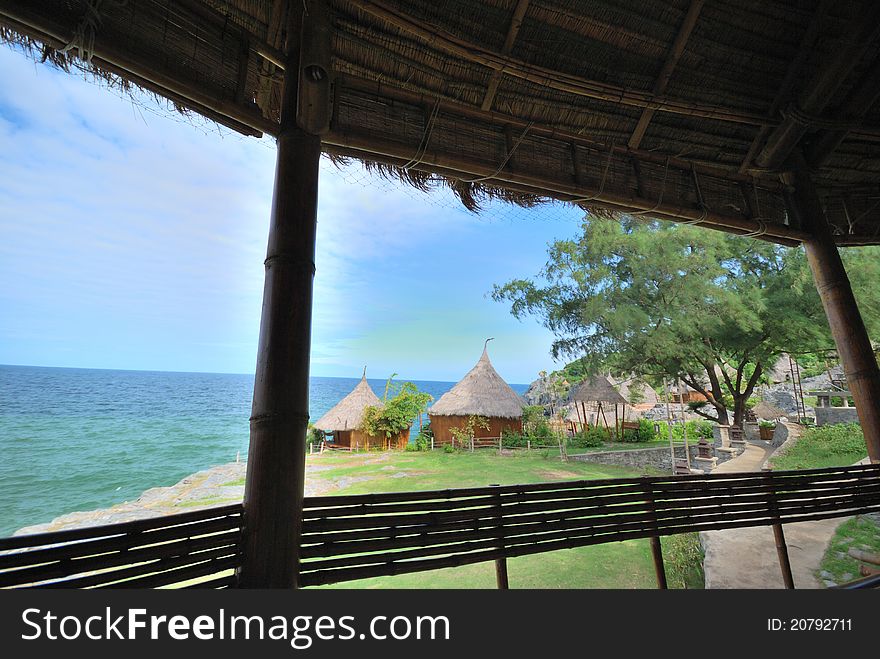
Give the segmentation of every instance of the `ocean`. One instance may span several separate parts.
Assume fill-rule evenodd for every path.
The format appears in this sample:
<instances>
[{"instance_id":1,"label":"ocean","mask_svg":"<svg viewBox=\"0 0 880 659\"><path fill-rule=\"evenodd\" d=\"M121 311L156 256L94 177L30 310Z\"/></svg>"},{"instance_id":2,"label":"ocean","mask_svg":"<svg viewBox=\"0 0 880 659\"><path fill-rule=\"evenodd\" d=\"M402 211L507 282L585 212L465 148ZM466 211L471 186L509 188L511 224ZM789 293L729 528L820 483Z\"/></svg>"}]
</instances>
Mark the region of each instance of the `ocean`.
<instances>
[{"instance_id":1,"label":"ocean","mask_svg":"<svg viewBox=\"0 0 880 659\"><path fill-rule=\"evenodd\" d=\"M188 475L213 466L246 458L253 375L56 368L0 365L0 538L22 527L50 521L61 514L103 508L137 497L148 488L172 485ZM312 419L318 419L357 385L358 378L311 377L310 410ZM412 381L436 399L453 386L451 382ZM380 399L384 391L385 380L368 380ZM523 393L528 385L511 385L516 392Z\"/></svg>"}]
</instances>

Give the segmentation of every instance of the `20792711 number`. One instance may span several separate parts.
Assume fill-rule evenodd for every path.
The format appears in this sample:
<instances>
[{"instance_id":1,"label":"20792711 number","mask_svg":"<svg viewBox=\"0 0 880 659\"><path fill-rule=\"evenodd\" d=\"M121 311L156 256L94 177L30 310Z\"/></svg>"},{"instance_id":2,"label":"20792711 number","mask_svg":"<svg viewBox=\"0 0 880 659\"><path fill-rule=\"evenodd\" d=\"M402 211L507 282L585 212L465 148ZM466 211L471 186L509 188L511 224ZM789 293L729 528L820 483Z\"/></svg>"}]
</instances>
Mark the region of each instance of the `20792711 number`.
<instances>
[{"instance_id":1,"label":"20792711 number","mask_svg":"<svg viewBox=\"0 0 880 659\"><path fill-rule=\"evenodd\" d=\"M852 631L852 620L841 618L793 618L789 620L789 631Z\"/></svg>"}]
</instances>

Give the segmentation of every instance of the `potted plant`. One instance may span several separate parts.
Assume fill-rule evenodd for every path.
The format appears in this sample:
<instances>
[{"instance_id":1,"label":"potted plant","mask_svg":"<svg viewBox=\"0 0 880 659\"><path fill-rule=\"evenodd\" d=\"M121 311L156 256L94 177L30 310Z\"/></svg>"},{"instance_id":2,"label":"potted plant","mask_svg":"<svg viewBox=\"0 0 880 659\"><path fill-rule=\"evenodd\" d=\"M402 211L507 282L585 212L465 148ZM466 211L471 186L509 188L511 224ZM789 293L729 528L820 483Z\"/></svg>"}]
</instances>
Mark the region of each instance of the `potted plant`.
<instances>
[{"instance_id":1,"label":"potted plant","mask_svg":"<svg viewBox=\"0 0 880 659\"><path fill-rule=\"evenodd\" d=\"M776 426L775 422L763 420L759 421L759 435L761 440L772 441L774 432Z\"/></svg>"}]
</instances>

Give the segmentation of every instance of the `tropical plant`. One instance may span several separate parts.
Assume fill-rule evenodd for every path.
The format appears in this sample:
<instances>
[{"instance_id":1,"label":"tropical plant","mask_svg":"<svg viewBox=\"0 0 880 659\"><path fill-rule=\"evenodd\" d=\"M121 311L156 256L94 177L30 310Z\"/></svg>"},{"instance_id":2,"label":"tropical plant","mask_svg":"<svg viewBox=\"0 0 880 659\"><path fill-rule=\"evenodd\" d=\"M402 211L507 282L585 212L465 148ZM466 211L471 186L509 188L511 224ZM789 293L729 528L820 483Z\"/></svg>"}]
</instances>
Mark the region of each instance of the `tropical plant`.
<instances>
[{"instance_id":1,"label":"tropical plant","mask_svg":"<svg viewBox=\"0 0 880 659\"><path fill-rule=\"evenodd\" d=\"M450 431L454 439L460 446L465 447L469 446L474 438L477 429L483 429L488 430L490 426L488 418L477 415L470 415L467 421L463 427L451 427Z\"/></svg>"},{"instance_id":2,"label":"tropical plant","mask_svg":"<svg viewBox=\"0 0 880 659\"><path fill-rule=\"evenodd\" d=\"M428 403L434 399L429 393L421 392L412 382L404 382L399 385L392 385L394 374L387 381L382 406L368 406L364 410L360 429L370 436L377 437L383 437L387 440L410 428L414 419L420 414L426 411Z\"/></svg>"}]
</instances>

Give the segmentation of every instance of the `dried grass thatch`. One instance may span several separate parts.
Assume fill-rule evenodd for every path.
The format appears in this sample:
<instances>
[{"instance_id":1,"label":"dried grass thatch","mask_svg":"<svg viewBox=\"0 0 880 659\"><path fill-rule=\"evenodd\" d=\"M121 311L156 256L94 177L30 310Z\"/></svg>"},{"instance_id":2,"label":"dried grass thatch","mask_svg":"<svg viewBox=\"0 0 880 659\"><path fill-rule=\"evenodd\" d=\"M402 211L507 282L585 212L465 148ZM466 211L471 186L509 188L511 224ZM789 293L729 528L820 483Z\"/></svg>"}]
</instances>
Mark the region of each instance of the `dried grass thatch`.
<instances>
[{"instance_id":1,"label":"dried grass thatch","mask_svg":"<svg viewBox=\"0 0 880 659\"><path fill-rule=\"evenodd\" d=\"M628 404L627 399L619 393L612 384L607 376L596 375L585 380L572 390L570 396L570 400L574 401L591 402L598 402L616 404Z\"/></svg>"},{"instance_id":2,"label":"dried grass thatch","mask_svg":"<svg viewBox=\"0 0 880 659\"><path fill-rule=\"evenodd\" d=\"M382 402L373 391L367 381L365 373L354 389L330 410L313 424L317 428L329 432L345 431L358 429L362 421L365 408L369 406L382 406Z\"/></svg>"},{"instance_id":3,"label":"dried grass thatch","mask_svg":"<svg viewBox=\"0 0 880 659\"><path fill-rule=\"evenodd\" d=\"M426 191L445 184L473 211L492 198L528 206L551 198L599 213L636 213L688 222L792 244L809 236L787 210L780 173L787 171L789 149L774 149L782 125L806 157L838 244L880 244L880 107L877 103L880 5L868 0L845 2L759 0L668 0L661 2L542 0L522 5L516 0L327 0L332 38L329 69L334 84L329 130L322 137L325 154L361 159L379 172ZM79 57L100 75L112 74L244 133L276 133L278 128L287 8L313 7L319 1L239 0L9 0L0 10L5 39L36 42L35 58L67 66Z\"/></svg>"},{"instance_id":4,"label":"dried grass thatch","mask_svg":"<svg viewBox=\"0 0 880 659\"><path fill-rule=\"evenodd\" d=\"M449 391L444 394L428 409L431 416L481 416L491 418L518 419L522 417L523 400L500 376L490 362L486 347L476 365Z\"/></svg>"},{"instance_id":5,"label":"dried grass thatch","mask_svg":"<svg viewBox=\"0 0 880 659\"><path fill-rule=\"evenodd\" d=\"M751 411L757 419L761 419L770 421L779 419L783 417L788 417L789 413L782 409L764 401L760 401Z\"/></svg>"}]
</instances>

